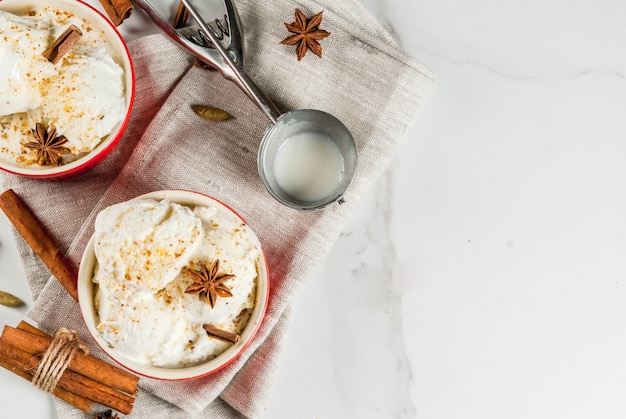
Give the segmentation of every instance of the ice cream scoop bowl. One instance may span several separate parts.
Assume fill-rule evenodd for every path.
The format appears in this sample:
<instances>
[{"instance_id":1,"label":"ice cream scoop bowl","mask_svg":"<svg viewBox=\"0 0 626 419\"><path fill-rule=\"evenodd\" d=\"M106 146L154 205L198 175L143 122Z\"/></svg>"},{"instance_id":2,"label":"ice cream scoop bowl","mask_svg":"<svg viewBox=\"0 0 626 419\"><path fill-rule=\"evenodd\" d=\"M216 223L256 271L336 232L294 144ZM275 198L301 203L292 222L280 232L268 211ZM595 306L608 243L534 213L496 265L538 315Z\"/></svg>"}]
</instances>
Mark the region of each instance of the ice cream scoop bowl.
<instances>
[{"instance_id":1,"label":"ice cream scoop bowl","mask_svg":"<svg viewBox=\"0 0 626 419\"><path fill-rule=\"evenodd\" d=\"M181 31L171 26L148 0L136 0L138 4L158 26L176 42L199 59L218 70L227 79L233 82L261 109L271 122L261 141L258 157L259 174L266 189L278 202L291 208L305 210L322 208L336 202L343 202L343 197L355 175L357 163L357 149L353 138L347 127L334 116L320 110L306 109L281 113L272 102L246 73L244 63L242 26L233 0L224 0L225 12L225 21L216 19L213 26L207 24L196 7L188 0L181 0L198 27L197 34L189 35L189 31ZM221 41L226 37L230 39L226 48ZM288 161L280 154L290 156L293 161ZM292 185L291 178L300 179ZM283 172L280 167L291 167ZM308 168L304 172L298 168ZM313 154L307 156L307 150Z\"/></svg>"},{"instance_id":2,"label":"ice cream scoop bowl","mask_svg":"<svg viewBox=\"0 0 626 419\"><path fill-rule=\"evenodd\" d=\"M297 110L280 115L276 122L267 129L261 142L258 157L258 167L260 178L268 191L278 202L295 209L306 210L322 208L336 202L342 203L344 194L355 175L357 162L357 151L351 134L338 119L327 113L315 110Z\"/></svg>"}]
</instances>

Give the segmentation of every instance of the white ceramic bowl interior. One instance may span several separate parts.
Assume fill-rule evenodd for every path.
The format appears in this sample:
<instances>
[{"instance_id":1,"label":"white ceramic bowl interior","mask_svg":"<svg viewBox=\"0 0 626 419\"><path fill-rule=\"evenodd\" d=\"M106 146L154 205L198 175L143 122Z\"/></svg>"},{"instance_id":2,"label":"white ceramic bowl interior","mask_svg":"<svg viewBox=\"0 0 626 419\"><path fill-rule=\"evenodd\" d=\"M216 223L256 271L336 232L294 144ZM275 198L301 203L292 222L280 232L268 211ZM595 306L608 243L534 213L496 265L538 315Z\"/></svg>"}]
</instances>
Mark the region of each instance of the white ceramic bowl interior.
<instances>
[{"instance_id":1,"label":"white ceramic bowl interior","mask_svg":"<svg viewBox=\"0 0 626 419\"><path fill-rule=\"evenodd\" d=\"M78 292L80 309L87 327L93 337L100 347L114 360L123 366L141 375L152 378L167 380L181 380L201 377L219 370L234 360L247 346L258 330L263 319L268 302L269 290L268 270L265 258L262 251L258 264L259 274L257 279L256 298L255 306L248 323L241 335L241 339L217 357L204 363L195 366L180 368L164 368L141 365L115 352L100 335L96 328L98 316L94 306L94 300L96 288L92 281L96 260L94 252L94 240L92 236L85 250L80 265L78 277ZM219 211L235 216L245 223L237 213L224 204L208 196L194 192L175 190L168 190L149 193L136 198L149 198L158 200L167 199L173 202L192 207L199 206L216 206Z\"/></svg>"},{"instance_id":2,"label":"white ceramic bowl interior","mask_svg":"<svg viewBox=\"0 0 626 419\"><path fill-rule=\"evenodd\" d=\"M22 14L29 10L39 10L45 7L51 7L56 9L68 11L79 17L86 19L95 27L103 31L108 42L107 51L123 69L125 74L125 94L126 104L125 117L103 141L91 152L73 162L59 166L36 168L25 167L0 161L0 168L6 171L27 177L40 178L63 178L73 176L84 172L92 168L106 157L120 140L128 124L134 99L135 87L135 77L132 62L128 48L122 37L113 24L103 15L91 6L78 0L0 0L0 10L16 14Z\"/></svg>"}]
</instances>

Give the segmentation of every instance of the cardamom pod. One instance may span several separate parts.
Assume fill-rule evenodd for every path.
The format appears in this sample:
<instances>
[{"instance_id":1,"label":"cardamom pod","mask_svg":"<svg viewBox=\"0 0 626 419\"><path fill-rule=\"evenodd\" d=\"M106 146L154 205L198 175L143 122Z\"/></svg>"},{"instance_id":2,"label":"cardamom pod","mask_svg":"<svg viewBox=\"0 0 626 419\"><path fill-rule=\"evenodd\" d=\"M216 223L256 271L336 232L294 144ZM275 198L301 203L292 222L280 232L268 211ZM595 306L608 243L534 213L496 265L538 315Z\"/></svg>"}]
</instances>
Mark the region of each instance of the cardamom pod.
<instances>
[{"instance_id":1,"label":"cardamom pod","mask_svg":"<svg viewBox=\"0 0 626 419\"><path fill-rule=\"evenodd\" d=\"M233 118L229 113L219 108L202 105L192 105L192 109L196 114L204 119L211 121L222 121L227 120Z\"/></svg>"},{"instance_id":2,"label":"cardamom pod","mask_svg":"<svg viewBox=\"0 0 626 419\"><path fill-rule=\"evenodd\" d=\"M22 305L23 301L17 297L13 295L3 291L0 291L0 304L3 305L12 307L16 307Z\"/></svg>"}]
</instances>

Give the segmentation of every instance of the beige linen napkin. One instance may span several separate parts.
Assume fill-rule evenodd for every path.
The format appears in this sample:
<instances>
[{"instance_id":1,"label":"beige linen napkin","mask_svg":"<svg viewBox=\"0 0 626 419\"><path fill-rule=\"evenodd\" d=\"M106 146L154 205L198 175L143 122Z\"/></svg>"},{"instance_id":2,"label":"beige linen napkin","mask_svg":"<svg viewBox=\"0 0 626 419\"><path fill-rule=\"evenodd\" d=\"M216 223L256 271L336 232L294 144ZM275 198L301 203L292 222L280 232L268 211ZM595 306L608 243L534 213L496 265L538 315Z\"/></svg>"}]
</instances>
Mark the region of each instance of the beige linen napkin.
<instances>
[{"instance_id":1,"label":"beige linen napkin","mask_svg":"<svg viewBox=\"0 0 626 419\"><path fill-rule=\"evenodd\" d=\"M261 417L286 331L290 300L301 282L310 277L336 240L343 225L358 204L360 198L388 164L405 131L434 84L434 74L400 50L390 36L357 1L288 1L258 2L241 0L238 4L247 41L247 72L282 110L309 108L321 109L339 117L354 135L359 153L358 173L344 204L313 212L294 211L279 204L266 192L258 176L256 158L259 142L269 121L241 91L216 72L190 66L191 58L163 35L155 35L129 43L137 74L137 96L129 129L118 149L92 172L61 182L35 181L3 173L2 188L13 188L30 206L76 263L91 235L96 214L105 207L146 192L163 189L189 189L213 196L236 209L261 239L270 269L271 296L266 318L256 338L237 361L212 376L184 382L165 382L142 378L132 417ZM30 315L50 332L62 326L76 329L95 354L106 358L89 337L76 304L50 275L19 236L18 246L35 303ZM309 54L299 63L293 48L278 44L288 34L282 22L292 22L294 7L299 7L308 15L324 10L323 28L333 33L323 41L324 59ZM197 117L189 107L199 102L226 109L236 119L216 124ZM59 417L88 417L63 402L57 401Z\"/></svg>"}]
</instances>

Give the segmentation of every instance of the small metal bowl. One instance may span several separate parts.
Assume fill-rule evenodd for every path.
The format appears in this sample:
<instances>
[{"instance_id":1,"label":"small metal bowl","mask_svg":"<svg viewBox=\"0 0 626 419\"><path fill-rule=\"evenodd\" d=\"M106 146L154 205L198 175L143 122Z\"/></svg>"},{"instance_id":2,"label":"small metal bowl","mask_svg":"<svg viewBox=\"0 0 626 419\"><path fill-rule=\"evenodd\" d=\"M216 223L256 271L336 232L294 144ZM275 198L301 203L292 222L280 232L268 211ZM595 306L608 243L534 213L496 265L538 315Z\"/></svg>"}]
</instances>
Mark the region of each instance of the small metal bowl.
<instances>
[{"instance_id":1,"label":"small metal bowl","mask_svg":"<svg viewBox=\"0 0 626 419\"><path fill-rule=\"evenodd\" d=\"M344 194L350 185L355 175L357 163L357 149L352 135L342 122L330 114L317 110L297 110L282 114L277 119L266 131L260 145L258 156L258 171L264 185L270 194L279 202L294 209L303 210L319 209L336 202L341 202ZM302 133L318 134L327 138L335 144L341 156L343 167L335 185L325 196L309 200L294 196L281 187L276 175L276 158L280 150L289 140Z\"/></svg>"}]
</instances>

